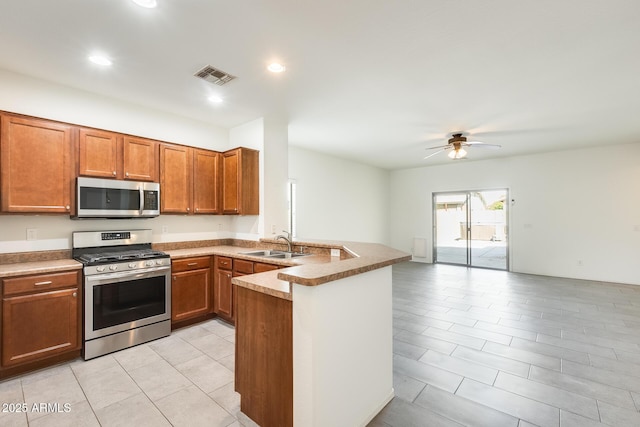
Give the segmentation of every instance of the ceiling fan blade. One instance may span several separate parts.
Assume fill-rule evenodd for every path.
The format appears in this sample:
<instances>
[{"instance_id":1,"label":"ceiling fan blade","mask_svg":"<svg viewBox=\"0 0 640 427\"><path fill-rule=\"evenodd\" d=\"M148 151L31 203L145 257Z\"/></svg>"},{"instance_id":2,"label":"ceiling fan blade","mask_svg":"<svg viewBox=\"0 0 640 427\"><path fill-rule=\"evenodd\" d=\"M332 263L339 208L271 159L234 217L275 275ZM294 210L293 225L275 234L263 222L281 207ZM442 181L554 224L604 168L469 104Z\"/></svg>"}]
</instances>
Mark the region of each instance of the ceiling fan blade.
<instances>
[{"instance_id":1,"label":"ceiling fan blade","mask_svg":"<svg viewBox=\"0 0 640 427\"><path fill-rule=\"evenodd\" d=\"M501 145L495 144L489 144L478 141L470 141L465 144L465 145L477 147L486 148L497 149L501 148Z\"/></svg>"},{"instance_id":2,"label":"ceiling fan blade","mask_svg":"<svg viewBox=\"0 0 640 427\"><path fill-rule=\"evenodd\" d=\"M423 160L425 160L438 154L442 152L446 151L446 149L441 149L443 150L437 151L423 158Z\"/></svg>"},{"instance_id":3,"label":"ceiling fan blade","mask_svg":"<svg viewBox=\"0 0 640 427\"><path fill-rule=\"evenodd\" d=\"M441 149L445 149L449 147L448 143L447 145L434 147L430 147L426 148L426 150Z\"/></svg>"}]
</instances>

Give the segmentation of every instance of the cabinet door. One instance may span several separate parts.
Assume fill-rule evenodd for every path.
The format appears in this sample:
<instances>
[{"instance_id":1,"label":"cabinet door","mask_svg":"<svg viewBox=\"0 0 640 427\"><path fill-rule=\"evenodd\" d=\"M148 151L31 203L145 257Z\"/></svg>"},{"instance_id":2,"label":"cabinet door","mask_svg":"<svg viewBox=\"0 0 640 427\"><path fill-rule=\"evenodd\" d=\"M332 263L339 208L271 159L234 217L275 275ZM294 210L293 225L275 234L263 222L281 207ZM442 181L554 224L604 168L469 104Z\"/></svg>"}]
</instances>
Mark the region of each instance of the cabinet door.
<instances>
[{"instance_id":1,"label":"cabinet door","mask_svg":"<svg viewBox=\"0 0 640 427\"><path fill-rule=\"evenodd\" d=\"M220 213L219 204L218 177L219 173L219 160L220 154L216 152L206 150L194 149L193 182L193 193L194 213L199 214L213 214Z\"/></svg>"},{"instance_id":2,"label":"cabinet door","mask_svg":"<svg viewBox=\"0 0 640 427\"><path fill-rule=\"evenodd\" d=\"M123 138L123 178L129 180L158 182L158 142L151 140L126 136Z\"/></svg>"},{"instance_id":3,"label":"cabinet door","mask_svg":"<svg viewBox=\"0 0 640 427\"><path fill-rule=\"evenodd\" d=\"M251 215L259 215L259 151L240 147L223 153L222 189L223 213L228 214Z\"/></svg>"},{"instance_id":4,"label":"cabinet door","mask_svg":"<svg viewBox=\"0 0 640 427\"><path fill-rule=\"evenodd\" d=\"M223 213L230 214L235 214L239 213L239 159L239 150L233 150L228 152L223 153L223 162L222 173L223 177L222 194L222 205Z\"/></svg>"},{"instance_id":5,"label":"cabinet door","mask_svg":"<svg viewBox=\"0 0 640 427\"><path fill-rule=\"evenodd\" d=\"M190 207L192 204L192 148L169 144L162 144L160 148L160 153L161 213L190 213Z\"/></svg>"},{"instance_id":6,"label":"cabinet door","mask_svg":"<svg viewBox=\"0 0 640 427\"><path fill-rule=\"evenodd\" d=\"M42 359L51 356L80 348L79 330L78 293L77 288L68 289L4 298L2 305L2 366L11 366L26 362Z\"/></svg>"},{"instance_id":7,"label":"cabinet door","mask_svg":"<svg viewBox=\"0 0 640 427\"><path fill-rule=\"evenodd\" d=\"M72 141L72 127L64 124L28 118L24 118L3 114L1 120L0 152L2 207L2 212L45 213L70 213L70 197L72 185L71 163Z\"/></svg>"},{"instance_id":8,"label":"cabinet door","mask_svg":"<svg viewBox=\"0 0 640 427\"><path fill-rule=\"evenodd\" d=\"M223 317L229 320L233 320L233 297L232 272L228 270L223 270L215 269L214 288L214 312Z\"/></svg>"},{"instance_id":9,"label":"cabinet door","mask_svg":"<svg viewBox=\"0 0 640 427\"><path fill-rule=\"evenodd\" d=\"M254 268L254 273L258 273L263 272L276 270L280 268L278 265L262 263L255 263Z\"/></svg>"},{"instance_id":10,"label":"cabinet door","mask_svg":"<svg viewBox=\"0 0 640 427\"><path fill-rule=\"evenodd\" d=\"M92 129L81 128L79 132L79 175L86 176L109 178L117 178L118 152L118 135L114 133Z\"/></svg>"},{"instance_id":11,"label":"cabinet door","mask_svg":"<svg viewBox=\"0 0 640 427\"><path fill-rule=\"evenodd\" d=\"M212 312L211 299L211 292L210 269L199 269L172 274L172 321L176 322L208 314Z\"/></svg>"}]
</instances>

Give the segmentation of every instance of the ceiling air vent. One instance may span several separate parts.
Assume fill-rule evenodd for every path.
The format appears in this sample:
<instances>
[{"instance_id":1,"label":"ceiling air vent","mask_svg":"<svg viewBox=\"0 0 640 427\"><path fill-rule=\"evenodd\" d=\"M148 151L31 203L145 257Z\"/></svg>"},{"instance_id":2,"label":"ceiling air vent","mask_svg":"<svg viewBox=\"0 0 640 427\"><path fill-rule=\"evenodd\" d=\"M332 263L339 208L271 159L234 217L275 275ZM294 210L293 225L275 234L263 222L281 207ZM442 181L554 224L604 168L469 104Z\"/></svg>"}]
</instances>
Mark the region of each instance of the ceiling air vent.
<instances>
[{"instance_id":1,"label":"ceiling air vent","mask_svg":"<svg viewBox=\"0 0 640 427\"><path fill-rule=\"evenodd\" d=\"M216 84L221 86L227 83L236 78L235 76L226 73L209 65L208 65L203 68L195 73L194 76L205 80L208 82Z\"/></svg>"}]
</instances>

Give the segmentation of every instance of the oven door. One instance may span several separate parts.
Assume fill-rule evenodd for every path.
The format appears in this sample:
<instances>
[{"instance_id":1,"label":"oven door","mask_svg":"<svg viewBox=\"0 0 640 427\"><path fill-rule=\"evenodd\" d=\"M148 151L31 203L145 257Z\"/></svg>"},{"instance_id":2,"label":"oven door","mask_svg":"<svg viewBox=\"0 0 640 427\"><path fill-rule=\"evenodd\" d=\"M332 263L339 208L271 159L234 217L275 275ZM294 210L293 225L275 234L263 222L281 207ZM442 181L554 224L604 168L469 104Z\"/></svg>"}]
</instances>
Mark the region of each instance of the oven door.
<instances>
[{"instance_id":1,"label":"oven door","mask_svg":"<svg viewBox=\"0 0 640 427\"><path fill-rule=\"evenodd\" d=\"M89 276L85 276L85 341L171 319L171 266L149 268L132 272L111 273Z\"/></svg>"}]
</instances>

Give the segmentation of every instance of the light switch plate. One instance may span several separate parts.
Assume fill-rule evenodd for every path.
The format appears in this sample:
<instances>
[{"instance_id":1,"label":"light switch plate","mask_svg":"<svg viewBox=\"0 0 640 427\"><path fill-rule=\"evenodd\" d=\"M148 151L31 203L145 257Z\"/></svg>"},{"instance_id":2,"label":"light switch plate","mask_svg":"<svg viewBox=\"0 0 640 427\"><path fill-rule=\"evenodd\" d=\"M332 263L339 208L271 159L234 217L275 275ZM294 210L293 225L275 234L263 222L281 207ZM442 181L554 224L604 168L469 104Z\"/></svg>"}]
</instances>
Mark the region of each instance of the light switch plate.
<instances>
[{"instance_id":1,"label":"light switch plate","mask_svg":"<svg viewBox=\"0 0 640 427\"><path fill-rule=\"evenodd\" d=\"M331 249L331 256L334 257L340 257L340 250L338 249Z\"/></svg>"}]
</instances>

